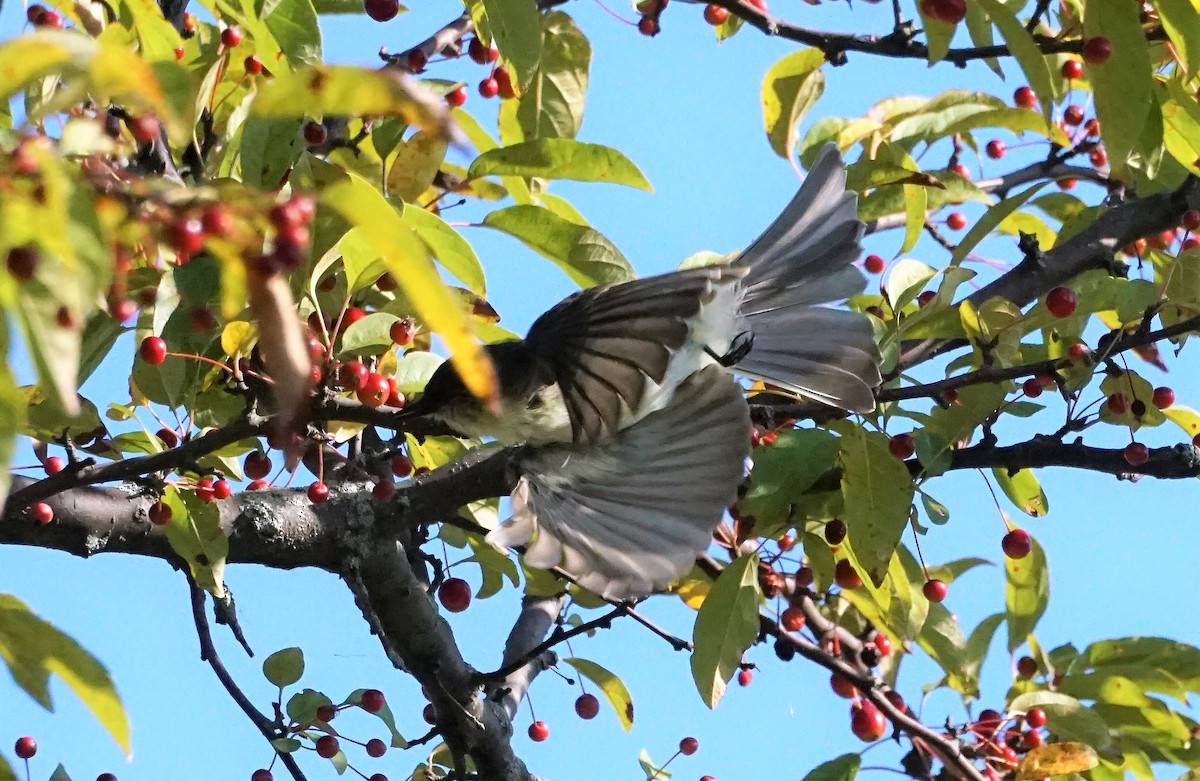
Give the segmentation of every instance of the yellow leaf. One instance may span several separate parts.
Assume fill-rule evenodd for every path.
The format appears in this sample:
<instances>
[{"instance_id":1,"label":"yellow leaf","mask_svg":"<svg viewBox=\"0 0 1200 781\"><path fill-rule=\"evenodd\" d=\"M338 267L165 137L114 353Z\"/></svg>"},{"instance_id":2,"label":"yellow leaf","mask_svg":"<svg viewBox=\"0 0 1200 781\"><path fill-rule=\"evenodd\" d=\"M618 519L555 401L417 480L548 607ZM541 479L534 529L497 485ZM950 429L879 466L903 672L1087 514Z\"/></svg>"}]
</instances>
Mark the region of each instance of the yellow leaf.
<instances>
[{"instance_id":1,"label":"yellow leaf","mask_svg":"<svg viewBox=\"0 0 1200 781\"><path fill-rule=\"evenodd\" d=\"M128 756L131 752L129 723L112 681L104 667L72 638L37 616L22 602L12 595L0 594L0 657L7 665L16 683L47 709L53 708L48 685L50 675L57 675L78 696Z\"/></svg>"},{"instance_id":2,"label":"yellow leaf","mask_svg":"<svg viewBox=\"0 0 1200 781\"><path fill-rule=\"evenodd\" d=\"M1030 750L1017 766L1017 781L1029 781L1045 777L1081 773L1097 766L1099 760L1097 754L1091 747L1084 744L1067 742L1040 746Z\"/></svg>"},{"instance_id":3,"label":"yellow leaf","mask_svg":"<svg viewBox=\"0 0 1200 781\"><path fill-rule=\"evenodd\" d=\"M334 115L363 116L399 116L407 123L429 133L449 140L455 138L456 132L444 99L405 75L395 71L343 66L311 66L277 77L261 86L251 109L253 115L279 117Z\"/></svg>"},{"instance_id":4,"label":"yellow leaf","mask_svg":"<svg viewBox=\"0 0 1200 781\"><path fill-rule=\"evenodd\" d=\"M445 157L448 146L447 140L443 137L425 132L418 132L407 141L401 144L387 176L387 190L389 194L414 203L420 195L430 187Z\"/></svg>"},{"instance_id":5,"label":"yellow leaf","mask_svg":"<svg viewBox=\"0 0 1200 781\"><path fill-rule=\"evenodd\" d=\"M258 337L257 328L251 323L243 321L234 321L225 325L222 331L221 338L222 349L228 356L243 355L248 355Z\"/></svg>"},{"instance_id":6,"label":"yellow leaf","mask_svg":"<svg viewBox=\"0 0 1200 781\"><path fill-rule=\"evenodd\" d=\"M676 588L676 592L684 603L693 610L699 610L712 587L712 581L704 578L689 578L680 582Z\"/></svg>"},{"instance_id":7,"label":"yellow leaf","mask_svg":"<svg viewBox=\"0 0 1200 781\"><path fill-rule=\"evenodd\" d=\"M321 195L322 203L337 212L346 220L358 227L380 256L423 322L443 337L451 353L451 359L468 390L498 412L497 380L491 360L474 337L469 316L458 299L442 281L423 243L403 221L396 209L368 182L353 174L327 187Z\"/></svg>"}]
</instances>

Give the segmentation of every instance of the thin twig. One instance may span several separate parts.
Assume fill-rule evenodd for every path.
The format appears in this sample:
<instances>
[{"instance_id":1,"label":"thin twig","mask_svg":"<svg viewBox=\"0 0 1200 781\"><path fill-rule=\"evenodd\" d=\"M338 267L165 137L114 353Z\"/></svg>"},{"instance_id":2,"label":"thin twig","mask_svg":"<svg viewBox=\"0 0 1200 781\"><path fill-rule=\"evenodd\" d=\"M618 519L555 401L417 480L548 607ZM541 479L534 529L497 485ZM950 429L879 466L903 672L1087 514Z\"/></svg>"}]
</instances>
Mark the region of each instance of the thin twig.
<instances>
[{"instance_id":1,"label":"thin twig","mask_svg":"<svg viewBox=\"0 0 1200 781\"><path fill-rule=\"evenodd\" d=\"M224 666L215 648L205 612L205 603L204 592L189 576L188 581L193 618L200 647L201 659L209 664L218 679L229 695L255 726L269 743L282 735L276 725L257 709L250 701ZM275 751L282 763L296 781L306 781L306 777L291 754Z\"/></svg>"}]
</instances>

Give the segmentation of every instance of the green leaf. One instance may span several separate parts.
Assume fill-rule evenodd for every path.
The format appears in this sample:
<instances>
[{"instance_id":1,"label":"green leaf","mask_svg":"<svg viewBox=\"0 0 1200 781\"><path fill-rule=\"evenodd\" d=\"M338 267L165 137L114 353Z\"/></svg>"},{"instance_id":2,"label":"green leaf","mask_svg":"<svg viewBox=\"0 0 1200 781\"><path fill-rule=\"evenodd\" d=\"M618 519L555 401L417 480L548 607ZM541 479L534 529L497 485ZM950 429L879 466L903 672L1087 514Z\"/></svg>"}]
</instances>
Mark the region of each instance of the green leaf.
<instances>
[{"instance_id":1,"label":"green leaf","mask_svg":"<svg viewBox=\"0 0 1200 781\"><path fill-rule=\"evenodd\" d=\"M855 752L841 755L818 766L805 775L803 781L853 781L857 775L861 766L861 756Z\"/></svg>"},{"instance_id":2,"label":"green leaf","mask_svg":"<svg viewBox=\"0 0 1200 781\"><path fill-rule=\"evenodd\" d=\"M117 339L124 330L121 325L105 312L96 312L88 320L84 328L82 338L79 373L79 383L83 384L107 357Z\"/></svg>"},{"instance_id":3,"label":"green leaf","mask_svg":"<svg viewBox=\"0 0 1200 781\"><path fill-rule=\"evenodd\" d=\"M540 62L542 41L538 7L535 0L482 0L482 6L486 13L487 27L505 62L511 65L510 72L514 85L522 87L530 83Z\"/></svg>"},{"instance_id":4,"label":"green leaf","mask_svg":"<svg viewBox=\"0 0 1200 781\"><path fill-rule=\"evenodd\" d=\"M458 299L446 287L429 258L425 246L396 211L371 184L356 175L347 173L345 177L326 187L321 196L321 202L358 227L385 263L387 269L398 282L405 295L413 304L420 319L445 339L455 365L469 390L480 399L490 399L496 392L494 369L474 337L469 317Z\"/></svg>"},{"instance_id":5,"label":"green leaf","mask_svg":"<svg viewBox=\"0 0 1200 781\"><path fill-rule=\"evenodd\" d=\"M1182 165L1195 173L1200 170L1200 106L1191 96L1179 79L1171 78L1166 80L1167 90L1159 92L1164 123L1164 140L1167 151Z\"/></svg>"},{"instance_id":6,"label":"green leaf","mask_svg":"<svg viewBox=\"0 0 1200 781\"><path fill-rule=\"evenodd\" d=\"M607 238L590 227L578 225L557 215L545 207L530 205L518 205L490 212L485 218L482 225L510 234L560 267L580 288L632 279L634 274L629 262Z\"/></svg>"},{"instance_id":7,"label":"green leaf","mask_svg":"<svg viewBox=\"0 0 1200 781\"><path fill-rule=\"evenodd\" d=\"M398 143L398 150L388 170L386 185L388 194L406 201L415 203L431 186L445 159L448 146L448 140L441 135L420 131L405 141Z\"/></svg>"},{"instance_id":8,"label":"green leaf","mask_svg":"<svg viewBox=\"0 0 1200 781\"><path fill-rule=\"evenodd\" d=\"M317 12L311 0L266 0L262 6L261 17L293 68L319 63L321 59L321 33L317 17Z\"/></svg>"},{"instance_id":9,"label":"green leaf","mask_svg":"<svg viewBox=\"0 0 1200 781\"><path fill-rule=\"evenodd\" d=\"M1010 653L1024 643L1045 611L1049 599L1050 585L1047 562L1044 551L1036 539L1032 539L1032 551L1022 559L1005 558L1006 582L1006 605L1008 629L1008 648Z\"/></svg>"},{"instance_id":10,"label":"green leaf","mask_svg":"<svg viewBox=\"0 0 1200 781\"><path fill-rule=\"evenodd\" d=\"M843 471L841 489L845 505L844 519L848 528L848 536L858 563L876 586L882 583L892 556L907 525L915 489L907 468L903 462L891 455L888 449L888 437L845 421L840 421L830 426L839 433L839 461Z\"/></svg>"},{"instance_id":11,"label":"green leaf","mask_svg":"<svg viewBox=\"0 0 1200 781\"><path fill-rule=\"evenodd\" d=\"M293 738L277 738L270 741L273 748L280 753L293 753L301 748L302 744L300 740Z\"/></svg>"},{"instance_id":12,"label":"green leaf","mask_svg":"<svg viewBox=\"0 0 1200 781\"><path fill-rule=\"evenodd\" d=\"M1056 692L1038 691L1017 696L1009 705L1009 712L1023 713L1034 707L1039 707L1045 711L1047 718L1046 729L1059 737L1084 743L1103 753L1112 748L1108 725L1095 711L1085 706L1073 697Z\"/></svg>"},{"instance_id":13,"label":"green leaf","mask_svg":"<svg viewBox=\"0 0 1200 781\"><path fill-rule=\"evenodd\" d=\"M655 765L647 751L643 749L639 754L638 761L646 777L646 781L668 781L671 777L671 773Z\"/></svg>"},{"instance_id":14,"label":"green leaf","mask_svg":"<svg viewBox=\"0 0 1200 781\"><path fill-rule=\"evenodd\" d=\"M566 658L561 661L572 666L582 675L594 683L602 692L613 707L624 730L629 733L633 724L634 708L631 696L626 686L615 674L595 663L581 658Z\"/></svg>"},{"instance_id":15,"label":"green leaf","mask_svg":"<svg viewBox=\"0 0 1200 781\"><path fill-rule=\"evenodd\" d=\"M316 721L317 709L324 705L333 705L332 700L324 694L310 688L305 688L291 697L285 705L285 711L289 719L302 724L308 724Z\"/></svg>"},{"instance_id":16,"label":"green leaf","mask_svg":"<svg viewBox=\"0 0 1200 781\"><path fill-rule=\"evenodd\" d=\"M63 764L59 763L49 777L49 781L70 781L70 778Z\"/></svg>"},{"instance_id":17,"label":"green leaf","mask_svg":"<svg viewBox=\"0 0 1200 781\"><path fill-rule=\"evenodd\" d=\"M241 177L247 185L269 190L277 188L303 151L305 146L299 132L303 121L299 118L285 117L252 117L247 118L240 129L240 143L237 147Z\"/></svg>"},{"instance_id":18,"label":"green leaf","mask_svg":"<svg viewBox=\"0 0 1200 781\"><path fill-rule=\"evenodd\" d=\"M979 128L1003 128L1019 135L1025 132L1032 132L1050 139L1063 146L1070 146L1070 140L1060 126L1054 123L1048 124L1045 116L1031 109L1023 108L1004 107L982 111L963 118L947 128L947 133L962 133Z\"/></svg>"},{"instance_id":19,"label":"green leaf","mask_svg":"<svg viewBox=\"0 0 1200 781\"><path fill-rule=\"evenodd\" d=\"M760 592L757 575L758 558L755 554L738 557L728 565L717 579L704 601L697 615L693 636L694 651L691 658L692 675L702 699L708 707L714 708L724 695L728 683L737 671L743 655L757 638L759 623L758 609Z\"/></svg>"},{"instance_id":20,"label":"green leaf","mask_svg":"<svg viewBox=\"0 0 1200 781\"><path fill-rule=\"evenodd\" d=\"M493 175L506 175L591 182L609 182L651 191L651 186L637 166L619 151L607 146L585 143L566 138L544 138L485 151L473 161L467 173L472 178Z\"/></svg>"},{"instance_id":21,"label":"green leaf","mask_svg":"<svg viewBox=\"0 0 1200 781\"><path fill-rule=\"evenodd\" d=\"M1107 403L1100 406L1099 412L1101 421L1114 425L1125 426L1135 432L1144 426L1155 427L1163 424L1166 420L1165 414L1153 404L1153 385L1135 371L1126 371L1118 375L1109 375L1100 383L1100 391L1106 398L1120 393L1126 401L1125 412L1118 415L1111 410ZM1142 407L1140 415L1135 415L1133 409L1135 402L1140 402Z\"/></svg>"},{"instance_id":22,"label":"green leaf","mask_svg":"<svg viewBox=\"0 0 1200 781\"><path fill-rule=\"evenodd\" d=\"M996 613L982 620L971 633L962 652L961 659L962 666L960 672L965 687L956 689L965 693L978 694L978 688L979 674L996 631L1005 618L1004 614Z\"/></svg>"},{"instance_id":23,"label":"green leaf","mask_svg":"<svg viewBox=\"0 0 1200 781\"><path fill-rule=\"evenodd\" d=\"M436 370L445 361L439 356L428 351L413 350L398 358L394 377L399 392L408 395L422 391L430 378Z\"/></svg>"},{"instance_id":24,"label":"green leaf","mask_svg":"<svg viewBox=\"0 0 1200 781\"><path fill-rule=\"evenodd\" d=\"M1159 18L1171 42L1183 63L1188 76L1194 76L1200 68L1200 8L1188 0L1154 0L1153 6L1158 10Z\"/></svg>"},{"instance_id":25,"label":"green leaf","mask_svg":"<svg viewBox=\"0 0 1200 781\"><path fill-rule=\"evenodd\" d=\"M228 540L220 524L219 509L215 503L200 500L192 490L180 490L176 485L169 485L163 493L162 500L172 511L171 523L161 527L173 550L188 564L191 575L198 585L218 598L225 595L223 573L229 549Z\"/></svg>"},{"instance_id":26,"label":"green leaf","mask_svg":"<svg viewBox=\"0 0 1200 781\"><path fill-rule=\"evenodd\" d=\"M945 678L940 685L947 685L966 695L972 695L977 687L966 680L963 670L964 657L966 642L956 617L942 604L929 602L926 620L917 639L918 644L938 665L945 673Z\"/></svg>"},{"instance_id":27,"label":"green leaf","mask_svg":"<svg viewBox=\"0 0 1200 781\"><path fill-rule=\"evenodd\" d=\"M40 618L25 604L12 595L0 594L0 655L18 685L46 710L54 710L48 683L51 675L57 676L75 693L127 755L131 753L129 723L112 681L104 667L72 638Z\"/></svg>"},{"instance_id":28,"label":"green leaf","mask_svg":"<svg viewBox=\"0 0 1200 781\"><path fill-rule=\"evenodd\" d=\"M776 154L787 160L792 160L799 138L799 122L823 94L825 79L821 67L826 61L824 53L817 49L804 49L787 55L778 61L767 71L762 84L762 102L764 121L769 142Z\"/></svg>"},{"instance_id":29,"label":"green leaf","mask_svg":"<svg viewBox=\"0 0 1200 781\"><path fill-rule=\"evenodd\" d=\"M1042 516L1048 514L1048 501L1034 473L1028 469L1021 469L1011 474L1007 468L993 468L993 475L1006 495L1022 512L1034 517Z\"/></svg>"},{"instance_id":30,"label":"green leaf","mask_svg":"<svg viewBox=\"0 0 1200 781\"><path fill-rule=\"evenodd\" d=\"M991 234L1002 221L1022 206L1039 191L1049 184L1049 182L1041 182L1030 187L1020 193L1006 198L989 208L970 229L957 245L952 253L951 264L958 266L980 242Z\"/></svg>"},{"instance_id":31,"label":"green leaf","mask_svg":"<svg viewBox=\"0 0 1200 781\"><path fill-rule=\"evenodd\" d=\"M773 446L756 449L749 490L740 502L741 511L757 518L756 534L769 535L776 526L787 522L790 506L812 487L817 479L835 467L838 450L838 440L830 432L820 429L780 430Z\"/></svg>"},{"instance_id":32,"label":"green leaf","mask_svg":"<svg viewBox=\"0 0 1200 781\"><path fill-rule=\"evenodd\" d=\"M1139 17L1140 9L1118 0L1089 0L1084 20L1084 32L1087 37L1105 35L1112 44L1112 56L1101 65L1084 64L1094 92L1096 112L1112 174L1119 177L1126 174L1129 157L1138 147L1147 148L1142 136L1151 113L1160 113L1153 93L1154 75L1149 48ZM1160 140L1151 142L1151 147L1160 144Z\"/></svg>"},{"instance_id":33,"label":"green leaf","mask_svg":"<svg viewBox=\"0 0 1200 781\"><path fill-rule=\"evenodd\" d=\"M301 678L305 667L303 652L299 647L292 647L277 651L264 660L262 667L264 676L273 684L281 689L295 683Z\"/></svg>"},{"instance_id":34,"label":"green leaf","mask_svg":"<svg viewBox=\"0 0 1200 781\"><path fill-rule=\"evenodd\" d=\"M477 255L467 240L438 215L416 206L405 206L402 218L426 245L434 258L469 290L485 297L487 292L484 271Z\"/></svg>"},{"instance_id":35,"label":"green leaf","mask_svg":"<svg viewBox=\"0 0 1200 781\"><path fill-rule=\"evenodd\" d=\"M888 273L885 293L893 310L898 310L916 299L919 294L938 273L935 269L920 261L909 258L903 258L893 264Z\"/></svg>"},{"instance_id":36,"label":"green leaf","mask_svg":"<svg viewBox=\"0 0 1200 781\"><path fill-rule=\"evenodd\" d=\"M986 12L996 26L1025 75L1029 84L1041 99L1044 112L1049 122L1053 99L1062 94L1064 87L1061 80L1052 75L1047 57L1042 54L1032 36L1017 18L1013 10L997 0L978 0L979 4Z\"/></svg>"},{"instance_id":37,"label":"green leaf","mask_svg":"<svg viewBox=\"0 0 1200 781\"><path fill-rule=\"evenodd\" d=\"M390 332L391 327L399 318L394 315L381 312L374 312L347 326L340 340L339 355L346 356L379 355L391 349L394 345Z\"/></svg>"},{"instance_id":38,"label":"green leaf","mask_svg":"<svg viewBox=\"0 0 1200 781\"><path fill-rule=\"evenodd\" d=\"M537 69L518 106L517 117L527 139L552 137L575 138L583 120L589 69L592 55L590 43L569 15L554 9L541 18L542 40L542 55Z\"/></svg>"}]
</instances>

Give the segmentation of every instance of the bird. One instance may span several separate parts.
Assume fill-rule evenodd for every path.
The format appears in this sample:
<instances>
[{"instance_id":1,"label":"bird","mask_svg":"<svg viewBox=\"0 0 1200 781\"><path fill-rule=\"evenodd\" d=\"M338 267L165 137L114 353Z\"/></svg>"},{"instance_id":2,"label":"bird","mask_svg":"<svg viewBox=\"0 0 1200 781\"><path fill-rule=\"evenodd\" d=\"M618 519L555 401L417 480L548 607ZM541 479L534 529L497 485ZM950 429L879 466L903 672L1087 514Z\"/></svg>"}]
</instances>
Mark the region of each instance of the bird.
<instances>
[{"instance_id":1,"label":"bird","mask_svg":"<svg viewBox=\"0 0 1200 781\"><path fill-rule=\"evenodd\" d=\"M423 418L465 438L491 438L501 443L537 445L568 442L579 448L601 443L652 413L666 407L679 386L701 368L714 365L796 395L855 412L870 412L875 406L873 389L880 383L879 356L871 325L864 314L822 306L862 292L867 280L853 262L860 256L864 224L858 220L856 194L847 191L845 170L835 145L821 149L803 184L775 221L737 257L728 262L581 289L551 308L534 322L524 338L484 346L497 372L500 413L488 409L470 393L450 363L444 364L433 373L421 395L400 414L401 418Z\"/></svg>"},{"instance_id":2,"label":"bird","mask_svg":"<svg viewBox=\"0 0 1200 781\"><path fill-rule=\"evenodd\" d=\"M524 563L537 569L563 568L578 585L610 599L636 599L661 590L684 574L708 546L725 510L736 500L749 450L750 412L741 387L715 364L695 372L680 383L666 405L600 443L581 448L568 441L532 448L518 460L519 478L511 497L512 516L487 534L486 541L500 548L524 547Z\"/></svg>"}]
</instances>

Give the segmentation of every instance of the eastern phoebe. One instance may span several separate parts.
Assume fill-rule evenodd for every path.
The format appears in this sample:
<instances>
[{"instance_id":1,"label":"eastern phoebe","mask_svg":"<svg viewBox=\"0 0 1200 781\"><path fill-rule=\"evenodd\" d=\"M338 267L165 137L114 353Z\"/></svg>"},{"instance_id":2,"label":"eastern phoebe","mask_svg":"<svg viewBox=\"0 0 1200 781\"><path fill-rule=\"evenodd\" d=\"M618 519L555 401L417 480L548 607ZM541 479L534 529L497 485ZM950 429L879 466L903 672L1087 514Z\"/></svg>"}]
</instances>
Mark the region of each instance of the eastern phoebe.
<instances>
[{"instance_id":1,"label":"eastern phoebe","mask_svg":"<svg viewBox=\"0 0 1200 781\"><path fill-rule=\"evenodd\" d=\"M502 412L494 416L470 394L448 361L434 373L421 397L402 414L426 417L465 437L493 438L505 444L570 442L580 447L598 443L670 403L679 385L699 370L716 363L741 376L758 379L805 397L863 413L875 409L873 390L881 381L873 330L865 315L819 306L858 294L867 282L853 262L859 255L864 226L857 218L856 197L845 190L845 173L836 147L829 145L820 152L805 182L775 222L732 262L589 288L571 295L536 320L525 339L486 346L497 368Z\"/></svg>"}]
</instances>

